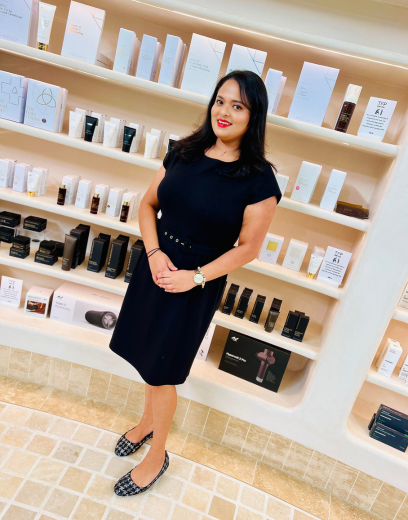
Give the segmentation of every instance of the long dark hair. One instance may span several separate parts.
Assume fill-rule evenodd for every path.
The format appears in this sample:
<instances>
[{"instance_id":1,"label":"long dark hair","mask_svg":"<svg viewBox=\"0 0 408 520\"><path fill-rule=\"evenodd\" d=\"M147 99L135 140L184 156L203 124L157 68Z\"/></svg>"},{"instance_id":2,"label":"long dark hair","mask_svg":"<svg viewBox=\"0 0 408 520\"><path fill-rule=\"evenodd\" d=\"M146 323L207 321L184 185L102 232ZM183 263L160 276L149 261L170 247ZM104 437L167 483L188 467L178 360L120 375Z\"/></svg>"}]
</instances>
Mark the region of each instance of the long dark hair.
<instances>
[{"instance_id":1,"label":"long dark hair","mask_svg":"<svg viewBox=\"0 0 408 520\"><path fill-rule=\"evenodd\" d=\"M257 173L267 164L271 166L274 173L276 173L276 167L265 158L265 139L268 98L264 83L256 73L246 70L242 71L236 70L221 78L218 82L208 105L204 122L190 135L175 142L173 148L181 158L187 161L197 160L207 149L214 145L217 139L211 124L211 110L216 100L220 88L226 81L233 79L238 83L243 104L250 110L250 117L247 130L241 140L239 160L231 163L231 169L223 169L222 173L233 177L246 178Z\"/></svg>"}]
</instances>

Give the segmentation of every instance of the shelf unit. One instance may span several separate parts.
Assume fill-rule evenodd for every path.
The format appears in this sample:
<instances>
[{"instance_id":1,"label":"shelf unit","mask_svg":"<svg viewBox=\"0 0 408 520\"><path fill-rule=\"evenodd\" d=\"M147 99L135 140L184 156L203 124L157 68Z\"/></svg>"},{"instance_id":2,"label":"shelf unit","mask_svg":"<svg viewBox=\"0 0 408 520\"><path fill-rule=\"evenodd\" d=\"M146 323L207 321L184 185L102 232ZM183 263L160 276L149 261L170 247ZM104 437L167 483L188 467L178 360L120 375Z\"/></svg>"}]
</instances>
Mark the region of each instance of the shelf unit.
<instances>
[{"instance_id":1,"label":"shelf unit","mask_svg":"<svg viewBox=\"0 0 408 520\"><path fill-rule=\"evenodd\" d=\"M404 396L408 397L408 386L406 386L403 380L399 379L397 373L392 375L390 378L381 375L376 371L375 367L371 367L367 376L366 380L369 382L397 393Z\"/></svg>"},{"instance_id":2,"label":"shelf unit","mask_svg":"<svg viewBox=\"0 0 408 520\"><path fill-rule=\"evenodd\" d=\"M306 278L303 272L297 273L256 260L246 265L245 280L262 279L269 298L279 287L294 309L303 300L313 314L317 327L303 343L292 345L276 331L267 338L263 328L216 311L213 322L225 329L232 328L290 349L307 363L299 370L289 370L280 393L274 394L217 370L221 348L219 344L212 345L208 361L194 363L191 378L180 389L180 394L280 434L402 489L408 492L408 471L407 458L369 438L364 415L356 403L362 385L372 385L387 397L390 392L405 400L407 396L395 390L396 381L391 380L388 387L379 384L369 366L390 319L408 321L395 306L402 290L401 278L408 278L407 254L408 208L405 201L407 191L408 143L406 128L408 101L406 90L408 71L405 56L357 47L353 54L343 42L336 42L337 53L322 47L318 36L303 42L275 38L272 26L269 35L241 30L257 23L235 15L235 27L223 25L223 13L194 6L195 12L204 15L194 20L194 32L225 40L228 46L221 69L224 74L231 44L236 43L269 51L266 68L282 69L288 78L277 115L268 116L268 141L280 171L293 177L302 159L324 165L325 172L334 167L348 171L347 201L375 201L371 221L360 221L322 210L315 204L303 205L283 197L280 207L285 208L287 237L296 215L308 223L297 238L308 241L311 233L317 234L321 240L353 244L353 265L343 288L336 289ZM0 40L1 68L69 88L67 110L92 105L93 110L135 120L180 135L187 133L208 102L206 98L58 56L66 21L61 16L54 24L49 54ZM62 160L82 174L103 182L113 174L117 183L144 182L145 187L162 162L145 159L142 154L130 154L67 137L67 114L63 134L54 134L0 120L1 133L0 156L17 157L19 161L40 164L49 159L50 173L56 177L47 196L30 200L8 190L0 190L0 205L9 208L16 204L51 214L63 233L69 220L78 220L138 236L140 230L136 221L123 225L103 215L93 216L72 206L55 209L55 188L64 171ZM22 316L22 311L1 310L0 325L5 344L52 355L135 379L137 375L107 350L107 338L94 337L80 329ZM112 51L120 26L154 34L163 42L167 33L179 34L188 45L191 34L191 20L175 13L174 0L159 0L169 11L136 2L103 0L109 22L105 27L102 52ZM340 67L340 75L322 128L293 121L286 117L303 61L310 61ZM88 273L84 267L64 274L58 266L51 267L10 258L4 248L0 254L0 274L51 280L66 279L119 293L125 290L123 280L106 280L102 274ZM357 137L355 132L370 95L399 100L385 142L379 143ZM331 130L346 87L349 82L363 85L363 97L357 106L348 135ZM67 12L68 0L57 0L59 13ZM282 221L278 208L276 222ZM185 3L185 12L194 8Z\"/></svg>"}]
</instances>

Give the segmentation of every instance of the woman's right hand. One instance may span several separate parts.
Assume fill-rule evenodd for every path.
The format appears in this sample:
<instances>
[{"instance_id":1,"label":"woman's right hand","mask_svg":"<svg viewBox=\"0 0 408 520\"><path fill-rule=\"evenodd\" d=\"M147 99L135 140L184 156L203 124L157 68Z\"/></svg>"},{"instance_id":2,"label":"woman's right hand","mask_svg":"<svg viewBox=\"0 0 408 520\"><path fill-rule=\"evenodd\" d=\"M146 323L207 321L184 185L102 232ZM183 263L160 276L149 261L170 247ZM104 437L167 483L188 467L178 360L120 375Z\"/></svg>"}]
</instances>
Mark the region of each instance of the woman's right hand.
<instances>
[{"instance_id":1,"label":"woman's right hand","mask_svg":"<svg viewBox=\"0 0 408 520\"><path fill-rule=\"evenodd\" d=\"M174 271L179 269L174 265L166 254L159 250L152 255L148 258L149 264L151 271L153 280L157 285L158 279L158 273L164 271L169 271L167 270Z\"/></svg>"}]
</instances>

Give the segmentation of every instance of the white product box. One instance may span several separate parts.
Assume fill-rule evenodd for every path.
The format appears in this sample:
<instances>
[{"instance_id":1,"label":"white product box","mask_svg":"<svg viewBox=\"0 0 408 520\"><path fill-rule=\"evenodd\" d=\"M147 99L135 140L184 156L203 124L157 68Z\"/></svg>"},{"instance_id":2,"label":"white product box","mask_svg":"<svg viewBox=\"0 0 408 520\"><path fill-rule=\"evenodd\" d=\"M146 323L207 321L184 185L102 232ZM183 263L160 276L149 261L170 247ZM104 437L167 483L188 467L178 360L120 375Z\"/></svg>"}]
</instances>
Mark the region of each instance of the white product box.
<instances>
[{"instance_id":1,"label":"white product box","mask_svg":"<svg viewBox=\"0 0 408 520\"><path fill-rule=\"evenodd\" d=\"M159 158L161 154L161 151L163 146L165 135L166 132L151 128L151 132L153 135L157 135L158 138L152 152L152 158Z\"/></svg>"},{"instance_id":2,"label":"white product box","mask_svg":"<svg viewBox=\"0 0 408 520\"><path fill-rule=\"evenodd\" d=\"M398 377L399 378L405 381L408 376L408 355L407 355L402 366L401 367Z\"/></svg>"},{"instance_id":3,"label":"white product box","mask_svg":"<svg viewBox=\"0 0 408 520\"><path fill-rule=\"evenodd\" d=\"M128 202L130 207L129 209L128 220L130 220L136 217L140 203L141 199L141 193L128 191L122 195L121 208L123 204L126 200Z\"/></svg>"},{"instance_id":4,"label":"white product box","mask_svg":"<svg viewBox=\"0 0 408 520\"><path fill-rule=\"evenodd\" d=\"M102 184L98 184L96 185L95 186L94 193L98 193L99 195L100 200L98 208L98 213L104 212L106 210L107 202L110 186Z\"/></svg>"},{"instance_id":5,"label":"white product box","mask_svg":"<svg viewBox=\"0 0 408 520\"><path fill-rule=\"evenodd\" d=\"M103 142L104 128L104 126L107 116L103 114L93 112L92 111L91 116L97 118L98 122L96 127L92 138L92 142L96 142L101 143Z\"/></svg>"},{"instance_id":6,"label":"white product box","mask_svg":"<svg viewBox=\"0 0 408 520\"><path fill-rule=\"evenodd\" d=\"M356 135L376 141L382 141L384 137L397 103L398 102L390 100L373 97L371 97L365 111L363 118L358 131Z\"/></svg>"},{"instance_id":7,"label":"white product box","mask_svg":"<svg viewBox=\"0 0 408 520\"><path fill-rule=\"evenodd\" d=\"M45 168L38 168L37 166L36 170L42 170L43 174L42 179L41 191L40 195L45 195L46 193L48 182L49 173L49 169Z\"/></svg>"},{"instance_id":8,"label":"white product box","mask_svg":"<svg viewBox=\"0 0 408 520\"><path fill-rule=\"evenodd\" d=\"M15 191L23 193L27 191L27 184L28 172L33 170L33 166L23 163L16 163L14 172L13 187L13 191Z\"/></svg>"},{"instance_id":9,"label":"white product box","mask_svg":"<svg viewBox=\"0 0 408 520\"><path fill-rule=\"evenodd\" d=\"M376 363L376 367L379 374L390 378L396 366L398 361L402 354L402 348L398 341L388 338L387 343L381 355L378 359Z\"/></svg>"},{"instance_id":10,"label":"white product box","mask_svg":"<svg viewBox=\"0 0 408 520\"><path fill-rule=\"evenodd\" d=\"M317 279L317 280L337 288L342 282L349 263L352 255L351 253L329 246L326 251Z\"/></svg>"},{"instance_id":11,"label":"white product box","mask_svg":"<svg viewBox=\"0 0 408 520\"><path fill-rule=\"evenodd\" d=\"M331 172L330 177L323 196L320 203L320 207L329 211L333 211L335 207L345 180L347 173L339 170L333 169Z\"/></svg>"},{"instance_id":12,"label":"white product box","mask_svg":"<svg viewBox=\"0 0 408 520\"><path fill-rule=\"evenodd\" d=\"M77 192L75 202L75 206L84 209L90 206L91 197L93 193L93 181L84 179L81 179L78 184Z\"/></svg>"},{"instance_id":13,"label":"white product box","mask_svg":"<svg viewBox=\"0 0 408 520\"><path fill-rule=\"evenodd\" d=\"M0 38L12 42L33 47L36 47L37 39L39 4L39 0L2 0L0 8Z\"/></svg>"},{"instance_id":14,"label":"white product box","mask_svg":"<svg viewBox=\"0 0 408 520\"><path fill-rule=\"evenodd\" d=\"M186 60L186 55L187 45L183 43L182 55L181 53L180 62L178 68L178 75L175 86L176 87L180 88L180 85L182 74L184 71L185 64Z\"/></svg>"},{"instance_id":15,"label":"white product box","mask_svg":"<svg viewBox=\"0 0 408 520\"><path fill-rule=\"evenodd\" d=\"M161 45L156 38L145 34L142 39L138 63L137 67L136 76L138 78L154 81L157 69L157 66L161 50Z\"/></svg>"},{"instance_id":16,"label":"white product box","mask_svg":"<svg viewBox=\"0 0 408 520\"><path fill-rule=\"evenodd\" d=\"M7 159L0 159L0 188L5 188L14 186L13 185L15 165L18 161L5 158Z\"/></svg>"},{"instance_id":17,"label":"white product box","mask_svg":"<svg viewBox=\"0 0 408 520\"><path fill-rule=\"evenodd\" d=\"M226 74L227 74L235 70L249 70L261 76L262 74L267 55L266 52L235 44L233 44L227 68Z\"/></svg>"},{"instance_id":18,"label":"white product box","mask_svg":"<svg viewBox=\"0 0 408 520\"><path fill-rule=\"evenodd\" d=\"M183 78L180 89L209 97L213 94L225 50L226 44L227 43L193 33L185 68Z\"/></svg>"},{"instance_id":19,"label":"white product box","mask_svg":"<svg viewBox=\"0 0 408 520\"><path fill-rule=\"evenodd\" d=\"M268 113L274 114L273 109L278 92L282 77L282 72L273 69L269 69L265 81L265 86L267 91L268 97Z\"/></svg>"},{"instance_id":20,"label":"white product box","mask_svg":"<svg viewBox=\"0 0 408 520\"><path fill-rule=\"evenodd\" d=\"M314 190L322 168L323 166L303 161L296 180L291 197L292 200L294 200L305 203L309 203L313 194Z\"/></svg>"},{"instance_id":21,"label":"white product box","mask_svg":"<svg viewBox=\"0 0 408 520\"><path fill-rule=\"evenodd\" d=\"M164 49L158 83L174 87L176 85L179 75L179 70L180 62L184 49L184 44L181 38L171 35L167 35L165 47Z\"/></svg>"},{"instance_id":22,"label":"white product box","mask_svg":"<svg viewBox=\"0 0 408 520\"><path fill-rule=\"evenodd\" d=\"M288 117L290 119L321 126L339 73L339 69L324 66L307 62L304 62L302 70L295 92L290 109Z\"/></svg>"},{"instance_id":23,"label":"white product box","mask_svg":"<svg viewBox=\"0 0 408 520\"><path fill-rule=\"evenodd\" d=\"M26 296L24 308L24 314L33 316L44 319L47 317L54 290L50 289L36 286L34 286L27 292Z\"/></svg>"},{"instance_id":24,"label":"white product box","mask_svg":"<svg viewBox=\"0 0 408 520\"><path fill-rule=\"evenodd\" d=\"M119 34L115 57L113 66L113 70L122 73L134 76L136 71L136 68L140 50L141 42L137 37L135 32L121 28Z\"/></svg>"},{"instance_id":25,"label":"white product box","mask_svg":"<svg viewBox=\"0 0 408 520\"><path fill-rule=\"evenodd\" d=\"M282 196L284 196L289 180L289 177L281 174L276 174L276 178L279 188L281 192Z\"/></svg>"},{"instance_id":26,"label":"white product box","mask_svg":"<svg viewBox=\"0 0 408 520\"><path fill-rule=\"evenodd\" d=\"M43 192L44 188L45 180L46 176L45 169L39 167L35 167L29 174L28 177L30 177L30 173L39 176L39 182L38 187L35 193L36 198L37 197L46 194Z\"/></svg>"},{"instance_id":27,"label":"white product box","mask_svg":"<svg viewBox=\"0 0 408 520\"><path fill-rule=\"evenodd\" d=\"M76 107L75 112L80 114L83 115L82 129L81 133L81 137L84 138L85 134L85 130L86 118L87 115L91 115L91 112L92 111L79 108L77 108Z\"/></svg>"},{"instance_id":28,"label":"white product box","mask_svg":"<svg viewBox=\"0 0 408 520\"><path fill-rule=\"evenodd\" d=\"M259 260L273 264L276 264L280 252L284 241L284 237L283 237L269 233L267 233L262 246L261 251L258 258Z\"/></svg>"},{"instance_id":29,"label":"white product box","mask_svg":"<svg viewBox=\"0 0 408 520\"><path fill-rule=\"evenodd\" d=\"M117 125L117 135L116 146L114 147L118 147L122 148L123 143L124 131L124 126L128 124L127 123L126 120L124 120L116 118L111 117L109 122Z\"/></svg>"},{"instance_id":30,"label":"white product box","mask_svg":"<svg viewBox=\"0 0 408 520\"><path fill-rule=\"evenodd\" d=\"M67 93L66 89L53 85L30 79L28 83L27 97L24 120L24 124L49 131L54 132L61 132Z\"/></svg>"},{"instance_id":31,"label":"white product box","mask_svg":"<svg viewBox=\"0 0 408 520\"><path fill-rule=\"evenodd\" d=\"M28 82L28 78L18 75L3 71L0 71L0 118L22 123L24 119ZM1 18L1 10L0 12L0 20Z\"/></svg>"},{"instance_id":32,"label":"white product box","mask_svg":"<svg viewBox=\"0 0 408 520\"><path fill-rule=\"evenodd\" d=\"M97 55L105 20L105 11L101 9L77 2L71 1L61 53L61 55L91 64L95 64L97 60Z\"/></svg>"},{"instance_id":33,"label":"white product box","mask_svg":"<svg viewBox=\"0 0 408 520\"><path fill-rule=\"evenodd\" d=\"M195 358L204 361L207 359L208 354L209 350L215 330L215 323L211 323L201 343Z\"/></svg>"},{"instance_id":34,"label":"white product box","mask_svg":"<svg viewBox=\"0 0 408 520\"><path fill-rule=\"evenodd\" d=\"M107 292L81 285L70 283L65 283L55 291L50 318L59 321L86 328L96 332L101 332L107 334L112 334L114 328L123 302L123 296Z\"/></svg>"},{"instance_id":35,"label":"white product box","mask_svg":"<svg viewBox=\"0 0 408 520\"><path fill-rule=\"evenodd\" d=\"M144 125L135 124L133 123L129 123L128 127L136 129L136 134L133 139L132 142L130 149L130 153L137 153L139 150L142 138L143 138L145 127Z\"/></svg>"},{"instance_id":36,"label":"white product box","mask_svg":"<svg viewBox=\"0 0 408 520\"><path fill-rule=\"evenodd\" d=\"M67 175L65 176L64 176L62 180L62 184L65 184L66 188L66 194L65 203L66 205L73 204L76 198L78 186L81 176Z\"/></svg>"},{"instance_id":37,"label":"white product box","mask_svg":"<svg viewBox=\"0 0 408 520\"><path fill-rule=\"evenodd\" d=\"M125 188L116 187L111 189L110 188L106 209L106 214L113 217L117 217L121 211L122 206L121 201L122 203L123 194L128 190Z\"/></svg>"},{"instance_id":38,"label":"white product box","mask_svg":"<svg viewBox=\"0 0 408 520\"><path fill-rule=\"evenodd\" d=\"M28 172L27 181L27 193L29 196L33 196L33 195L30 194L34 191L34 195L36 197L40 196L42 187L43 170L41 169L36 168ZM38 182L37 187L35 190L29 189L33 187L33 183L35 183L37 178L38 178Z\"/></svg>"},{"instance_id":39,"label":"white product box","mask_svg":"<svg viewBox=\"0 0 408 520\"><path fill-rule=\"evenodd\" d=\"M291 239L283 262L282 266L295 271L300 271L301 266L303 262L308 246L308 244L304 242L295 239Z\"/></svg>"},{"instance_id":40,"label":"white product box","mask_svg":"<svg viewBox=\"0 0 408 520\"><path fill-rule=\"evenodd\" d=\"M400 306L408 309L408 284L407 284L403 292L400 300L398 304Z\"/></svg>"},{"instance_id":41,"label":"white product box","mask_svg":"<svg viewBox=\"0 0 408 520\"><path fill-rule=\"evenodd\" d=\"M11 308L18 309L20 306L21 297L23 281L22 280L13 278L4 275L1 277L0 294L0 305Z\"/></svg>"},{"instance_id":42,"label":"white product box","mask_svg":"<svg viewBox=\"0 0 408 520\"><path fill-rule=\"evenodd\" d=\"M284 87L286 83L287 77L282 76L279 86L275 101L273 105L271 113L274 114L276 114L277 109L283 92Z\"/></svg>"}]
</instances>

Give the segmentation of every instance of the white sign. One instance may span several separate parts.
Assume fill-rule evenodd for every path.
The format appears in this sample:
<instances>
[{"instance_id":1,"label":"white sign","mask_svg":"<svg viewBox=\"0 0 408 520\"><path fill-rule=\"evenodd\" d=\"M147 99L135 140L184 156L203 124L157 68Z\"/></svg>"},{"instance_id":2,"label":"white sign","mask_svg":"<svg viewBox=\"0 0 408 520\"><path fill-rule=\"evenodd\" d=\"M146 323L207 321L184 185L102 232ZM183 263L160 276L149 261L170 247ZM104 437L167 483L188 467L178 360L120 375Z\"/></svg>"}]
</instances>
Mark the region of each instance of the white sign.
<instances>
[{"instance_id":1,"label":"white sign","mask_svg":"<svg viewBox=\"0 0 408 520\"><path fill-rule=\"evenodd\" d=\"M350 260L353 253L351 253L338 249L329 246L326 251L317 279L317 280L337 288L342 282Z\"/></svg>"},{"instance_id":2,"label":"white sign","mask_svg":"<svg viewBox=\"0 0 408 520\"><path fill-rule=\"evenodd\" d=\"M359 129L357 135L366 138L377 141L382 141L384 137L397 103L396 101L388 100L374 97L370 97L370 99L366 109Z\"/></svg>"},{"instance_id":3,"label":"white sign","mask_svg":"<svg viewBox=\"0 0 408 520\"><path fill-rule=\"evenodd\" d=\"M0 294L0 305L12 308L17 309L19 308L20 304L22 289L22 280L9 277L3 275L1 279Z\"/></svg>"},{"instance_id":4,"label":"white sign","mask_svg":"<svg viewBox=\"0 0 408 520\"><path fill-rule=\"evenodd\" d=\"M212 339L214 334L215 328L215 323L211 323L203 339L198 351L196 355L196 359L199 359L205 361L207 358Z\"/></svg>"}]
</instances>

